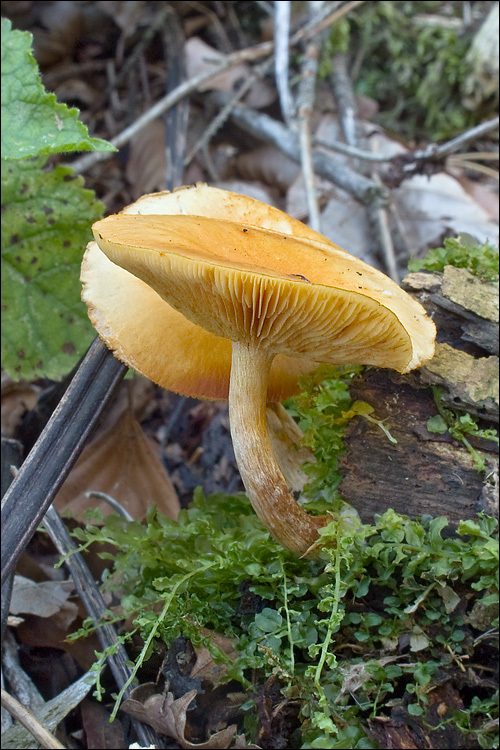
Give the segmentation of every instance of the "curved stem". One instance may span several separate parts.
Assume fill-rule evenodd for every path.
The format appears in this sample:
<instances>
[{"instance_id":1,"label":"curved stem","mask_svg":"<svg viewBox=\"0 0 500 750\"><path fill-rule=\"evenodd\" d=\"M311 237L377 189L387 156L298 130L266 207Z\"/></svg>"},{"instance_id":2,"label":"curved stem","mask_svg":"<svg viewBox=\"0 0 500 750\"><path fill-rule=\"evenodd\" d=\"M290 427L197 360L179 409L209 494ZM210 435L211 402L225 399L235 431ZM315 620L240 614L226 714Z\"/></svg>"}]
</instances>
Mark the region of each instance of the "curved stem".
<instances>
[{"instance_id":1,"label":"curved stem","mask_svg":"<svg viewBox=\"0 0 500 750\"><path fill-rule=\"evenodd\" d=\"M249 498L256 513L274 538L297 555L304 555L318 539L318 529L331 520L326 516L316 517L308 514L299 506L290 490L276 460L267 430L266 417L267 386L270 367L273 356L264 350L244 343L233 342L231 375L229 395L229 414L233 444L238 467Z\"/></svg>"}]
</instances>

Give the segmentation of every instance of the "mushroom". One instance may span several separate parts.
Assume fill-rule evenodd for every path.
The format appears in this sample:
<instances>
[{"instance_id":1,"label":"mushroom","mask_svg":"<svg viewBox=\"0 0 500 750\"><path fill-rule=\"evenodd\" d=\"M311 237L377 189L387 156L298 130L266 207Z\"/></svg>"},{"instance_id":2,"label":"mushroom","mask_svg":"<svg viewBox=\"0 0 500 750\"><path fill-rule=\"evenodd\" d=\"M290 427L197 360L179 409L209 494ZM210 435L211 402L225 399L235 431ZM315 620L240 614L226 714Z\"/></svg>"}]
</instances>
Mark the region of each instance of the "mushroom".
<instances>
[{"instance_id":1,"label":"mushroom","mask_svg":"<svg viewBox=\"0 0 500 750\"><path fill-rule=\"evenodd\" d=\"M320 363L376 365L407 373L431 358L434 351L435 326L422 307L390 279L291 217L258 201L204 185L145 196L121 212L93 224L95 243L89 243L82 266L83 295L94 327L119 359L163 386L188 395L229 399L229 414L234 450L242 479L254 509L274 538L298 555L307 553L318 541L318 530L330 520L330 516L311 516L295 500L274 456L266 425L266 401L281 400L296 390L298 376Z\"/></svg>"}]
</instances>

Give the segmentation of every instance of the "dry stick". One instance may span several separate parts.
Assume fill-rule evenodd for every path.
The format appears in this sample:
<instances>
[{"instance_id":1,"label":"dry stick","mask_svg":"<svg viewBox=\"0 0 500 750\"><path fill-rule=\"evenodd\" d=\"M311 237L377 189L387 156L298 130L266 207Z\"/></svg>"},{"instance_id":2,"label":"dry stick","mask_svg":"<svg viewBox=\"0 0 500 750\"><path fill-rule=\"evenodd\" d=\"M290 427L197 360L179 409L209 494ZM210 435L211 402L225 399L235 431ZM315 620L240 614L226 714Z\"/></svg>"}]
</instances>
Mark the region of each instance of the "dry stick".
<instances>
[{"instance_id":1,"label":"dry stick","mask_svg":"<svg viewBox=\"0 0 500 750\"><path fill-rule=\"evenodd\" d=\"M89 348L76 373L42 433L20 468L2 501L2 517L1 578L2 584L16 564L49 506L79 455L105 404L126 372L126 367L118 361L101 341L96 338Z\"/></svg>"},{"instance_id":2,"label":"dry stick","mask_svg":"<svg viewBox=\"0 0 500 750\"><path fill-rule=\"evenodd\" d=\"M358 136L355 116L356 106L351 80L347 70L345 54L338 53L335 57L334 73L332 79L334 95L340 115L340 120L345 139L352 148L358 145ZM392 238L389 226L389 219L386 206L378 205L374 203L367 203L366 207L368 218L371 224L375 228L379 246L382 252L387 273L398 284L400 279ZM372 171L371 179L382 188L382 183L377 173Z\"/></svg>"},{"instance_id":3,"label":"dry stick","mask_svg":"<svg viewBox=\"0 0 500 750\"><path fill-rule=\"evenodd\" d=\"M228 55L226 59L219 62L212 71L202 73L190 79L162 98L131 125L116 136L110 141L117 149L129 141L135 134L178 102L195 91L203 84L208 82L224 71L245 62L253 62L274 52L274 42L270 41ZM290 44L294 45L303 39L309 39L356 6L362 4L363 0L354 0L341 8L334 11L324 20L313 26L301 29L291 37ZM108 152L94 152L84 156L70 164L76 173L80 173L97 163L111 157L112 153Z\"/></svg>"},{"instance_id":4,"label":"dry stick","mask_svg":"<svg viewBox=\"0 0 500 750\"><path fill-rule=\"evenodd\" d=\"M55 738L55 736L44 727L33 714L7 692L1 688L1 703L13 717L23 725L37 741L41 746L50 750L53 748L57 750L65 750L63 745Z\"/></svg>"},{"instance_id":5,"label":"dry stick","mask_svg":"<svg viewBox=\"0 0 500 750\"><path fill-rule=\"evenodd\" d=\"M189 112L189 104L187 98L179 101L165 113L166 162L165 188L172 191L175 187L183 184L183 156L185 152L186 136ZM174 91L185 81L186 75L185 55L184 51L185 41L183 31L176 13L170 7L170 20L165 29L165 55L167 63L167 91Z\"/></svg>"},{"instance_id":6,"label":"dry stick","mask_svg":"<svg viewBox=\"0 0 500 750\"><path fill-rule=\"evenodd\" d=\"M246 61L258 59L272 52L273 48L272 41L251 48L237 52L215 65L212 71L202 73L181 84L175 89L167 94L133 123L110 141L117 148L123 146L140 130L175 105L184 98L198 89L201 85L210 81L223 71ZM97 163L110 157L110 152L94 152L77 160L70 165L79 174Z\"/></svg>"},{"instance_id":7,"label":"dry stick","mask_svg":"<svg viewBox=\"0 0 500 750\"><path fill-rule=\"evenodd\" d=\"M348 168L338 164L337 160L331 155L317 149L312 149L312 156L315 173L329 180L352 195L363 204L382 206L387 205L389 192L386 188ZM240 128L258 138L276 145L280 150L296 162L300 162L300 150L297 135L286 128L283 124L264 114L245 107L237 106L232 111L231 118ZM224 103L224 94L216 92L215 99Z\"/></svg>"},{"instance_id":8,"label":"dry stick","mask_svg":"<svg viewBox=\"0 0 500 750\"><path fill-rule=\"evenodd\" d=\"M499 118L497 117L467 131L453 139L442 144L431 143L426 149L413 152L412 157L416 161L438 160L456 151L462 146L483 135L499 127ZM401 157L391 157L375 153L337 141L326 141L320 138L314 138L314 144L319 147L334 151L363 160L374 162L388 163ZM488 152L482 152L480 157L478 153L474 158L497 159L499 155ZM415 165L413 161L412 164L404 166L404 171L410 171Z\"/></svg>"},{"instance_id":9,"label":"dry stick","mask_svg":"<svg viewBox=\"0 0 500 750\"><path fill-rule=\"evenodd\" d=\"M184 161L184 166L189 165L198 151L206 147L214 136L230 116L232 110L253 86L257 80L265 75L272 64L273 59L271 56L267 61L258 66L252 73L237 89L234 94L219 112L202 135L196 142Z\"/></svg>"},{"instance_id":10,"label":"dry stick","mask_svg":"<svg viewBox=\"0 0 500 750\"><path fill-rule=\"evenodd\" d=\"M333 71L331 76L333 91L339 114L340 123L344 137L349 147L356 147L358 139L356 116L356 103L349 73L348 74L346 56L344 53L336 53L333 57Z\"/></svg>"},{"instance_id":11,"label":"dry stick","mask_svg":"<svg viewBox=\"0 0 500 750\"><path fill-rule=\"evenodd\" d=\"M431 144L422 150L415 151L413 157L417 160L424 160L441 158L455 152L464 145L484 135L494 129L498 129L500 122L500 117L497 116L472 128L458 136L443 144Z\"/></svg>"},{"instance_id":12,"label":"dry stick","mask_svg":"<svg viewBox=\"0 0 500 750\"><path fill-rule=\"evenodd\" d=\"M112 625L104 623L100 624L107 609L103 597L92 576L81 554L77 550L63 522L54 507L50 506L43 520L43 524L59 553L64 556L69 555L65 561L72 577L78 594L87 612L97 626L96 633L104 650L113 649L106 658L119 689L126 684L132 674L128 665L129 659L124 646L119 642L115 629ZM133 719L134 728L141 744L147 746L152 742L158 747L162 747L154 730L138 721Z\"/></svg>"},{"instance_id":13,"label":"dry stick","mask_svg":"<svg viewBox=\"0 0 500 750\"><path fill-rule=\"evenodd\" d=\"M275 10L274 29L275 53L275 76L282 116L286 124L290 125L293 113L293 102L289 86L290 14L291 8L291 4L290 0L279 0L274 3Z\"/></svg>"},{"instance_id":14,"label":"dry stick","mask_svg":"<svg viewBox=\"0 0 500 750\"><path fill-rule=\"evenodd\" d=\"M306 46L302 63L301 78L298 95L298 114L297 121L299 136L301 163L307 200L309 224L317 232L321 231L319 207L314 175L310 118L313 107L319 52L319 48L317 42L311 42Z\"/></svg>"},{"instance_id":15,"label":"dry stick","mask_svg":"<svg viewBox=\"0 0 500 750\"><path fill-rule=\"evenodd\" d=\"M347 14L356 7L363 4L366 0L352 0L339 7L338 2L327 3L322 10L310 21L302 28L293 35L292 34L291 43L294 44L302 40L308 40L330 26L340 18Z\"/></svg>"}]
</instances>

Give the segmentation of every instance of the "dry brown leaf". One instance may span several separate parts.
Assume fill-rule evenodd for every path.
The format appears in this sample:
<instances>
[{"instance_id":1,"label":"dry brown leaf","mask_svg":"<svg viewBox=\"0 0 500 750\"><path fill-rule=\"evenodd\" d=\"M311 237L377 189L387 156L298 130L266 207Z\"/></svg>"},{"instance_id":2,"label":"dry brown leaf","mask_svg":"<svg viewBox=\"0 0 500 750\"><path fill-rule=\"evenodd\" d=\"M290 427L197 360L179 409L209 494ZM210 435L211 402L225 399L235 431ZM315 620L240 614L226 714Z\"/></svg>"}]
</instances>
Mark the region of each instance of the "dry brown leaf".
<instances>
[{"instance_id":1,"label":"dry brown leaf","mask_svg":"<svg viewBox=\"0 0 500 750\"><path fill-rule=\"evenodd\" d=\"M118 25L125 36L131 36L141 24L145 24L151 15L151 8L147 9L150 4L142 0L100 0L99 4L99 9L108 15Z\"/></svg>"},{"instance_id":2,"label":"dry brown leaf","mask_svg":"<svg viewBox=\"0 0 500 750\"><path fill-rule=\"evenodd\" d=\"M156 692L157 688L154 683L148 683L137 687L133 690L129 699L125 700L121 707L123 711L137 719L152 726L155 731L176 740L181 747L187 750L195 749L200 750L228 750L236 738L236 725L232 725L212 735L207 741L200 743L193 743L185 738L187 714L188 708L197 694L196 690L190 691L180 698L174 700L172 693L168 692L165 696ZM253 747L239 744L239 748Z\"/></svg>"},{"instance_id":3,"label":"dry brown leaf","mask_svg":"<svg viewBox=\"0 0 500 750\"><path fill-rule=\"evenodd\" d=\"M11 614L31 614L43 617L50 617L55 615L67 601L74 588L74 584L70 582L47 581L35 582L22 576L16 575L14 579L10 608ZM74 604L75 616L78 608Z\"/></svg>"},{"instance_id":4,"label":"dry brown leaf","mask_svg":"<svg viewBox=\"0 0 500 750\"><path fill-rule=\"evenodd\" d=\"M186 41L185 50L187 74L189 78L212 71L217 64L224 60L227 56L204 42L198 37L192 37ZM241 64L220 73L214 78L198 87L198 91L219 90L232 93L243 82L251 75L252 69L248 64ZM247 105L253 108L262 108L270 105L276 98L275 89L260 78L250 89L244 100Z\"/></svg>"},{"instance_id":5,"label":"dry brown leaf","mask_svg":"<svg viewBox=\"0 0 500 750\"><path fill-rule=\"evenodd\" d=\"M190 78L212 70L218 64L225 59L226 55L209 46L198 37L193 37L186 42L185 48L186 64L188 78ZM233 91L238 82L247 78L250 72L249 65L242 64L222 72L211 80L199 86L199 91L214 90L220 90L229 92Z\"/></svg>"},{"instance_id":6,"label":"dry brown leaf","mask_svg":"<svg viewBox=\"0 0 500 750\"><path fill-rule=\"evenodd\" d=\"M277 187L285 193L301 171L299 165L274 146L264 146L235 157L234 164L238 176L243 179L262 182L270 187Z\"/></svg>"},{"instance_id":7,"label":"dry brown leaf","mask_svg":"<svg viewBox=\"0 0 500 750\"><path fill-rule=\"evenodd\" d=\"M130 156L126 170L126 175L131 187L132 195L135 201L144 194L164 189L167 169L165 142L165 126L162 120L157 119L142 129L130 140Z\"/></svg>"},{"instance_id":8,"label":"dry brown leaf","mask_svg":"<svg viewBox=\"0 0 500 750\"><path fill-rule=\"evenodd\" d=\"M108 494L120 503L134 519L141 520L150 506L156 505L161 513L172 519L176 518L180 509L178 497L171 481L159 458L156 444L145 435L139 423L128 408L107 431L85 448L56 497L54 503L60 512L70 511L74 518L84 519L85 509L99 507L105 516L114 511L106 502L84 496L87 491L99 491Z\"/></svg>"},{"instance_id":9,"label":"dry brown leaf","mask_svg":"<svg viewBox=\"0 0 500 750\"><path fill-rule=\"evenodd\" d=\"M1 382L1 427L2 435L10 437L14 436L16 430L24 414L34 408L38 400L41 391L40 387L26 381L16 382L12 381L5 373L2 373Z\"/></svg>"},{"instance_id":10,"label":"dry brown leaf","mask_svg":"<svg viewBox=\"0 0 500 750\"><path fill-rule=\"evenodd\" d=\"M207 681L211 684L213 688L218 687L224 680L227 670L223 664L217 664L206 647L194 647L194 651L196 656L196 660L191 670L190 675L192 679L199 678ZM201 632L205 637L209 636L212 643L221 650L233 661L236 659L237 653L234 647L234 639L222 635L201 627Z\"/></svg>"},{"instance_id":11,"label":"dry brown leaf","mask_svg":"<svg viewBox=\"0 0 500 750\"><path fill-rule=\"evenodd\" d=\"M70 57L78 41L85 33L85 24L83 4L74 0L60 0L62 1L36 4L40 6L40 15L39 20L45 28L36 27L33 31L33 42L36 60L42 67L52 65Z\"/></svg>"},{"instance_id":12,"label":"dry brown leaf","mask_svg":"<svg viewBox=\"0 0 500 750\"><path fill-rule=\"evenodd\" d=\"M110 713L106 707L94 700L90 700L85 698L80 705L83 727L85 734L87 750L116 750L119 748L128 748L128 743L125 738L124 730L120 720L116 718L113 722L110 722Z\"/></svg>"}]
</instances>

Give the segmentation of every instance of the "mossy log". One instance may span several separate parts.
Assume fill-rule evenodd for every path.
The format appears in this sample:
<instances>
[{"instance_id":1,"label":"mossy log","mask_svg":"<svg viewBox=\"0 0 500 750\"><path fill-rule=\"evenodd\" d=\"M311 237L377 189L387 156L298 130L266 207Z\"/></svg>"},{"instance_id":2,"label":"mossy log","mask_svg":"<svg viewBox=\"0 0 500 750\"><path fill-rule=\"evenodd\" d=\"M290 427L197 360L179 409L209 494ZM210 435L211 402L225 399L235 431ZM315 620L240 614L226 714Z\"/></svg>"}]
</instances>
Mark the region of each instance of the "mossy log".
<instances>
[{"instance_id":1,"label":"mossy log","mask_svg":"<svg viewBox=\"0 0 500 750\"><path fill-rule=\"evenodd\" d=\"M468 442L485 461L486 471L478 471L471 451L447 432L443 434L430 433L426 421L438 414L432 386L440 387L442 406L474 416L481 428L494 428L498 423L499 402L498 361L498 284L483 282L464 270L446 266L443 273L413 273L404 280L404 287L421 302L435 321L438 331L435 357L427 366L404 377L388 371L367 368L362 378L353 382L350 389L352 397L373 405L377 419L382 420L398 443L392 444L377 426L358 416L350 421L345 436L346 453L339 458L343 479L339 489L342 496L355 506L364 521L371 521L374 513L382 513L389 507L413 517L425 514L447 517L452 525L462 519L473 518L478 510L497 515L498 475L497 444L493 441L466 435Z\"/></svg>"}]
</instances>

